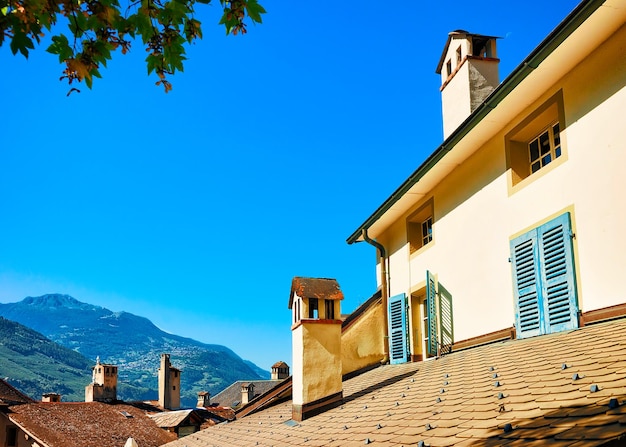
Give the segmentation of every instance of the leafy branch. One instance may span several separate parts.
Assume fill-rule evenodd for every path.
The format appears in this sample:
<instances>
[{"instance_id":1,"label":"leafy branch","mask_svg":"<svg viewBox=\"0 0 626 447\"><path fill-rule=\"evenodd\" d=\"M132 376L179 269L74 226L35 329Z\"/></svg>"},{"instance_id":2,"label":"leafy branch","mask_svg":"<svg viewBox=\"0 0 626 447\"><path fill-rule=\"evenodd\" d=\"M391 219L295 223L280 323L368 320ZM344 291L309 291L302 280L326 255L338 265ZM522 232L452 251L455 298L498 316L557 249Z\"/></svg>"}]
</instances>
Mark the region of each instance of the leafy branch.
<instances>
[{"instance_id":1,"label":"leafy branch","mask_svg":"<svg viewBox=\"0 0 626 447\"><path fill-rule=\"evenodd\" d=\"M196 3L209 4L211 0L130 0L123 8L117 0L0 0L0 47L7 41L13 54L19 53L28 58L29 53L47 32L51 32L60 17L67 26L67 33L57 33L52 35L47 51L58 56L60 63L65 65L61 78L70 84L84 82L91 89L94 77L101 78L100 68L105 67L113 52L119 50L123 55L130 51L132 41L140 38L148 54L146 60L148 74L155 73L159 79L155 84L162 86L167 94L173 87L167 77L183 70L186 58L185 46L202 37L201 22L193 16ZM262 15L267 11L255 0L220 0L223 13L219 23L224 26L226 34L242 35L247 33L247 22L262 23ZM74 87L68 92L81 91Z\"/></svg>"}]
</instances>

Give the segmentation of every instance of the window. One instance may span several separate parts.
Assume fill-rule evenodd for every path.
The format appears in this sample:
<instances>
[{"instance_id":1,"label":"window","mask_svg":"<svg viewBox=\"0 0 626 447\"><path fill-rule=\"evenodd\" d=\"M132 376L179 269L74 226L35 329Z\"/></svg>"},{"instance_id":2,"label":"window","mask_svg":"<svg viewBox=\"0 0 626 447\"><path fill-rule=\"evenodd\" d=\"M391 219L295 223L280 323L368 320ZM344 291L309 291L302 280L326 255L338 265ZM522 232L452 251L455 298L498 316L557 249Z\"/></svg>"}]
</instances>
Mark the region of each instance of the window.
<instances>
[{"instance_id":1,"label":"window","mask_svg":"<svg viewBox=\"0 0 626 447\"><path fill-rule=\"evenodd\" d=\"M510 171L511 177L511 186L514 186L543 168L557 160L564 161L566 156L561 135L564 129L564 114L562 98L562 92L558 92L505 136L507 167Z\"/></svg>"},{"instance_id":2,"label":"window","mask_svg":"<svg viewBox=\"0 0 626 447\"><path fill-rule=\"evenodd\" d=\"M460 46L459 46L456 51L456 59L457 67L459 66L462 60L462 51Z\"/></svg>"},{"instance_id":3,"label":"window","mask_svg":"<svg viewBox=\"0 0 626 447\"><path fill-rule=\"evenodd\" d=\"M325 302L325 319L333 319L335 318L334 311L334 301L332 300L324 300Z\"/></svg>"},{"instance_id":4,"label":"window","mask_svg":"<svg viewBox=\"0 0 626 447\"><path fill-rule=\"evenodd\" d=\"M537 171L542 167L548 164L553 160L559 157L561 153L559 123L557 122L552 124L537 137L530 142L529 145L530 172L531 174Z\"/></svg>"},{"instance_id":5,"label":"window","mask_svg":"<svg viewBox=\"0 0 626 447\"><path fill-rule=\"evenodd\" d=\"M431 199L414 213L407 219L407 224L408 238L410 253L413 253L425 246L433 241L433 201Z\"/></svg>"},{"instance_id":6,"label":"window","mask_svg":"<svg viewBox=\"0 0 626 447\"><path fill-rule=\"evenodd\" d=\"M318 299L316 298L310 298L309 301L309 311L308 318L315 318L315 319L319 318L318 313Z\"/></svg>"},{"instance_id":7,"label":"window","mask_svg":"<svg viewBox=\"0 0 626 447\"><path fill-rule=\"evenodd\" d=\"M6 431L6 443L7 447L15 447L17 444L17 427L13 426L7 426Z\"/></svg>"},{"instance_id":8,"label":"window","mask_svg":"<svg viewBox=\"0 0 626 447\"><path fill-rule=\"evenodd\" d=\"M570 213L565 213L560 216L542 225L511 240L510 245L515 301L515 324L518 338L522 338L578 328L578 307L575 284Z\"/></svg>"},{"instance_id":9,"label":"window","mask_svg":"<svg viewBox=\"0 0 626 447\"><path fill-rule=\"evenodd\" d=\"M415 344L419 343L422 346L414 346L416 356L413 358L432 357L448 353L452 351L453 339L452 296L442 284L438 282L434 275L426 271L427 282L426 287L417 292L420 295L411 295L411 306L419 306L419 312L412 310L410 326L407 322L409 315L406 297L403 293L389 298L388 310L389 346L390 364L407 362L409 357L409 325L416 337L412 339Z\"/></svg>"},{"instance_id":10,"label":"window","mask_svg":"<svg viewBox=\"0 0 626 447\"><path fill-rule=\"evenodd\" d=\"M448 60L446 64L447 76L447 77L451 76L452 72L452 65L451 60Z\"/></svg>"}]
</instances>

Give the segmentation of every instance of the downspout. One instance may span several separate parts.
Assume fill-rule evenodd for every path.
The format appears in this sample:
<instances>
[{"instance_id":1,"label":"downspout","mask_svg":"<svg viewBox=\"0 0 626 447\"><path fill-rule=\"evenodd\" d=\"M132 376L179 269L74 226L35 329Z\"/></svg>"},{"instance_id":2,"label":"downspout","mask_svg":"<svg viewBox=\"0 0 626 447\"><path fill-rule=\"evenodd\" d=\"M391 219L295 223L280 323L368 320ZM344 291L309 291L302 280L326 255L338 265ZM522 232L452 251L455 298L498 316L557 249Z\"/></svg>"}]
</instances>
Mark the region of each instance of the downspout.
<instances>
[{"instance_id":1,"label":"downspout","mask_svg":"<svg viewBox=\"0 0 626 447\"><path fill-rule=\"evenodd\" d=\"M375 247L378 251L381 264L381 293L383 312L384 352L383 362L387 363L389 360L388 312L389 282L387 267L387 258L386 251L383 245L375 240L370 238L367 233L367 228L362 228L362 234L363 240Z\"/></svg>"}]
</instances>

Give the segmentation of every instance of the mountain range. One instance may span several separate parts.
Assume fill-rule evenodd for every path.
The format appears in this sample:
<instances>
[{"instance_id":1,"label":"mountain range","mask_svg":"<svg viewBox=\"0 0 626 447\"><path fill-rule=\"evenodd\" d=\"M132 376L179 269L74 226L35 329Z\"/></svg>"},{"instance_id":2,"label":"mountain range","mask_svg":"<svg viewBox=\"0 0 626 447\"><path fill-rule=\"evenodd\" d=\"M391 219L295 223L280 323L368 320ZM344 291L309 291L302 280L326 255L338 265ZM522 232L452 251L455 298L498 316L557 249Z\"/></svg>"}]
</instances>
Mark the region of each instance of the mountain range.
<instances>
[{"instance_id":1,"label":"mountain range","mask_svg":"<svg viewBox=\"0 0 626 447\"><path fill-rule=\"evenodd\" d=\"M71 376L79 378L80 385L68 383L68 377L56 377L54 373L60 368L48 364L49 372L40 371L48 376L48 385L41 376L37 379L21 377L28 365L18 368L0 363L0 377L8 376L19 389L21 379L30 391L39 391L31 397L39 398L42 392L60 392L65 396L64 400L83 400L84 388L91 380L91 367L98 355L102 362L118 365L118 398L125 400L154 400L158 398L157 375L161 353L169 353L173 366L182 370L181 381L181 405L186 406L195 406L198 391L209 391L213 396L236 380L255 380L268 378L269 374L250 362L242 359L230 349L222 345L208 344L164 332L146 318L125 312L113 312L105 308L81 302L68 295L50 294L37 297L28 297L17 303L0 304L0 316L38 332L52 341L66 348L58 357L72 359ZM8 341L17 351L12 351L12 356L17 358L18 350L27 351L29 345L36 346L37 335L30 334L31 338L25 339L17 334L29 332L15 329L15 335L10 337L8 329L2 334L7 334L0 348L5 348ZM62 390L37 388L37 384L57 387L63 378ZM28 362L33 360L27 356L22 361ZM4 357L4 353L0 350L0 356Z\"/></svg>"}]
</instances>

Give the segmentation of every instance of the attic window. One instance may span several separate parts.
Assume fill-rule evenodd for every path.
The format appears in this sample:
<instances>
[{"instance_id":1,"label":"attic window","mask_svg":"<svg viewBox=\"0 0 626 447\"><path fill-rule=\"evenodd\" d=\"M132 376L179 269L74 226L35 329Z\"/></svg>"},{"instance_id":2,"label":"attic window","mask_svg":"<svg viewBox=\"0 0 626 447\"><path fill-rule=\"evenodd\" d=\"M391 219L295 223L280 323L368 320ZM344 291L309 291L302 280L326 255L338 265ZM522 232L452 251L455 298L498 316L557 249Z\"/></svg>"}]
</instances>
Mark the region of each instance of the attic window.
<instances>
[{"instance_id":1,"label":"attic window","mask_svg":"<svg viewBox=\"0 0 626 447\"><path fill-rule=\"evenodd\" d=\"M532 176L539 171L546 172L544 168L549 164L553 167L566 159L566 149L561 135L565 127L564 118L562 92L559 92L532 113L511 131L505 138L507 166L511 173L511 186L515 186L523 180Z\"/></svg>"},{"instance_id":2,"label":"attic window","mask_svg":"<svg viewBox=\"0 0 626 447\"><path fill-rule=\"evenodd\" d=\"M462 51L460 46L459 46L456 51L456 58L457 68L460 64L462 59Z\"/></svg>"},{"instance_id":3,"label":"attic window","mask_svg":"<svg viewBox=\"0 0 626 447\"><path fill-rule=\"evenodd\" d=\"M407 219L407 229L409 246L411 254L432 242L433 238L434 211L433 206L433 200L431 199L421 207Z\"/></svg>"}]
</instances>

